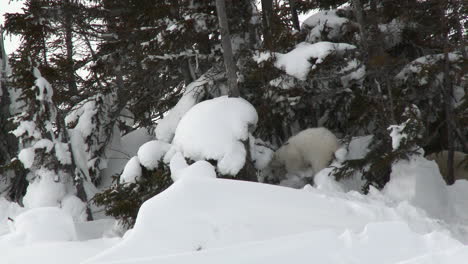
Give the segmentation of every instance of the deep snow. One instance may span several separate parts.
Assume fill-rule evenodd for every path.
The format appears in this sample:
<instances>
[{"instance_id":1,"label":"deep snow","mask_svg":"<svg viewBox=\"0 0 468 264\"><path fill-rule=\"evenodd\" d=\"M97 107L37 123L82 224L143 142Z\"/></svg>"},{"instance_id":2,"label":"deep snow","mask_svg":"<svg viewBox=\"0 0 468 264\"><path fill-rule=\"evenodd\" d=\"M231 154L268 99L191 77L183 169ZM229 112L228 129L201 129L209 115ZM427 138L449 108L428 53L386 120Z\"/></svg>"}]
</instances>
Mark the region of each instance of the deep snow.
<instances>
[{"instance_id":1,"label":"deep snow","mask_svg":"<svg viewBox=\"0 0 468 264\"><path fill-rule=\"evenodd\" d=\"M468 256L466 227L468 216L465 211L468 182L463 180L448 188L435 178L439 177L435 163L418 156L405 163L397 164L388 188L381 192L371 188L370 195L362 195L354 191L344 192L339 183L321 173L316 178L317 187L307 186L302 190L264 184L214 178L214 167L202 160L189 166L181 162L170 168L181 176L170 188L149 200L141 208L134 229L127 232L123 238L108 238L113 223L98 221L70 225L71 218L57 208L29 210L18 216L23 210L0 198L0 220L5 234L0 237L0 255L3 263L60 263L263 263L309 263L313 261L320 263L367 263L416 264L441 263L448 264L465 263ZM418 202L432 196L446 198L448 210L436 211L442 218L436 218L430 209L432 205ZM423 181L419 177L427 177L428 172L435 180ZM23 217L28 214L39 215L43 219L36 217ZM42 210L52 210L53 214L43 214ZM25 239L25 232L34 240ZM410 175L409 180L399 176ZM426 188L433 191L429 193L423 192ZM426 170L419 170L421 163ZM57 230L59 223L63 228ZM6 215L14 220L7 220Z\"/></svg>"}]
</instances>

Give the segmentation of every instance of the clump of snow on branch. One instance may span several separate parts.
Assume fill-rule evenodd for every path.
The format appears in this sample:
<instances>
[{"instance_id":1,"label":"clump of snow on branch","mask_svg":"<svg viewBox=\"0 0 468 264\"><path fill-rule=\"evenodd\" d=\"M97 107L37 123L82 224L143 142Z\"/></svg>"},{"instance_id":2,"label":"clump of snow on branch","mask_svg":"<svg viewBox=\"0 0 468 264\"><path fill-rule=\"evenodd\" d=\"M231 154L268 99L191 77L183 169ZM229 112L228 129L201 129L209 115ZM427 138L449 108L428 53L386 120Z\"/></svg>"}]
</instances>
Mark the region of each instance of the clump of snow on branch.
<instances>
[{"instance_id":1,"label":"clump of snow on branch","mask_svg":"<svg viewBox=\"0 0 468 264\"><path fill-rule=\"evenodd\" d=\"M312 15L305 20L302 24L302 29L308 31L308 34L306 38L306 42L315 43L319 41L330 40L336 40L346 34L352 28L353 22L344 17L338 15L337 12L339 10L327 10L323 11L320 11ZM325 39L323 38L325 34Z\"/></svg>"},{"instance_id":2,"label":"clump of snow on branch","mask_svg":"<svg viewBox=\"0 0 468 264\"><path fill-rule=\"evenodd\" d=\"M231 98L224 96L202 102L194 106L181 120L176 130L173 142L174 148L180 151L184 156L193 160L214 160L218 161L217 167L220 173L227 175L236 175L244 165L246 156L246 151L241 141L247 140L249 135L249 128L256 125L258 118L255 108L245 100L241 98Z\"/></svg>"},{"instance_id":3,"label":"clump of snow on branch","mask_svg":"<svg viewBox=\"0 0 468 264\"><path fill-rule=\"evenodd\" d=\"M390 131L390 136L392 139L392 146L393 150L397 150L399 148L402 141L407 139L408 137L408 135L402 132L405 130L406 123L405 123L401 125L392 125L388 128L391 132Z\"/></svg>"},{"instance_id":4,"label":"clump of snow on branch","mask_svg":"<svg viewBox=\"0 0 468 264\"><path fill-rule=\"evenodd\" d=\"M140 147L137 154L140 164L147 168L148 170L152 170L158 167L159 162L164 156L169 149L170 149L171 145L163 141L157 140L154 140L147 142Z\"/></svg>"},{"instance_id":5,"label":"clump of snow on branch","mask_svg":"<svg viewBox=\"0 0 468 264\"><path fill-rule=\"evenodd\" d=\"M349 61L346 66L341 69L339 73L344 75L340 77L343 87L349 87L349 86L351 82L355 82L361 85L366 73L366 67L356 59L352 59L354 60Z\"/></svg>"},{"instance_id":6,"label":"clump of snow on branch","mask_svg":"<svg viewBox=\"0 0 468 264\"><path fill-rule=\"evenodd\" d=\"M427 55L419 58L413 61L404 67L395 77L397 81L405 82L411 77L417 75L422 75L418 78L419 82L419 85L425 85L429 83L431 71L428 70L439 62L444 60L444 54L435 54L433 55ZM448 53L448 59L451 63L462 62L463 60L463 55L460 53Z\"/></svg>"},{"instance_id":7,"label":"clump of snow on branch","mask_svg":"<svg viewBox=\"0 0 468 264\"><path fill-rule=\"evenodd\" d=\"M133 183L137 181L140 176L141 178L142 172L142 171L139 159L136 155L130 159L125 166L123 171L120 177L120 182L123 183Z\"/></svg>"},{"instance_id":8,"label":"clump of snow on branch","mask_svg":"<svg viewBox=\"0 0 468 264\"><path fill-rule=\"evenodd\" d=\"M66 124L76 123L74 129L78 130L84 138L90 136L93 130L96 126L96 124L93 120L97 112L96 100L88 100L90 101L83 102L78 105L72 109L69 114L65 118Z\"/></svg>"},{"instance_id":9,"label":"clump of snow on branch","mask_svg":"<svg viewBox=\"0 0 468 264\"><path fill-rule=\"evenodd\" d=\"M288 74L295 77L300 80L305 80L310 70L316 68L319 64L323 62L326 57L332 54L341 54L345 51L355 49L356 47L352 45L344 43L320 42L313 44L305 42L301 42L292 50L286 54L278 53L272 53L276 57L275 66L278 68L283 70ZM253 58L257 63L261 63L271 58L268 54L262 53L257 53ZM316 60L312 65L310 61L312 59Z\"/></svg>"},{"instance_id":10,"label":"clump of snow on branch","mask_svg":"<svg viewBox=\"0 0 468 264\"><path fill-rule=\"evenodd\" d=\"M52 101L53 94L53 90L52 87L48 81L43 77L42 76L40 72L37 68L34 68L33 71L34 77L36 78L35 83L36 89L37 87L38 92L36 95L36 99L40 101L48 101L46 102Z\"/></svg>"}]
</instances>

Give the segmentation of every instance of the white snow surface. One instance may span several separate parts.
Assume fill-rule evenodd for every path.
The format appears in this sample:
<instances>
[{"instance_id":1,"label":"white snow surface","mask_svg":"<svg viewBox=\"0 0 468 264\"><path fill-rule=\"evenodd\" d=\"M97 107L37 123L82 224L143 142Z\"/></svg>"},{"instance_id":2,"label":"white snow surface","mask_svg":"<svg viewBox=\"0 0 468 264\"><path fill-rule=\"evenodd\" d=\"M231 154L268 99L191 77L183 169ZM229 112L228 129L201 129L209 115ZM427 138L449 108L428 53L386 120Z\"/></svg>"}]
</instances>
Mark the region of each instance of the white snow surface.
<instances>
[{"instance_id":1,"label":"white snow surface","mask_svg":"<svg viewBox=\"0 0 468 264\"><path fill-rule=\"evenodd\" d=\"M86 221L87 217L86 208L86 203L80 200L77 196L73 195L66 195L63 200L62 198L61 205L61 209L65 212L70 216L71 216L73 220L78 222L82 222ZM89 196L87 197L91 197L93 196Z\"/></svg>"},{"instance_id":2,"label":"white snow surface","mask_svg":"<svg viewBox=\"0 0 468 264\"><path fill-rule=\"evenodd\" d=\"M321 190L311 187L301 190L256 183L201 177L182 177L165 191L144 203L139 212L135 227L118 245L83 263L266 263L310 263L311 259L319 263L401 263L439 263L426 256L437 255L443 263L462 263L462 257L467 255L468 248L452 237L450 232L438 221L430 218L421 209L414 207L406 201L399 203L374 189L366 196L355 192L345 193L328 189ZM209 168L196 172L200 174L208 173ZM329 184L335 184L331 178Z\"/></svg>"},{"instance_id":3,"label":"white snow surface","mask_svg":"<svg viewBox=\"0 0 468 264\"><path fill-rule=\"evenodd\" d=\"M232 98L225 96L204 101L196 105L186 113L179 123L176 130L173 142L173 147L182 153L184 157L194 160L218 160L217 167L220 173L227 175L236 175L244 165L246 155L246 151L242 142L248 138L250 127L256 125L258 118L255 108L248 102L241 98Z\"/></svg>"},{"instance_id":4,"label":"white snow surface","mask_svg":"<svg viewBox=\"0 0 468 264\"><path fill-rule=\"evenodd\" d=\"M172 157L170 166L175 182L171 187L144 203L139 212L135 227L122 238L108 239L106 233L113 223L106 221L81 222L71 216L71 209L79 209L78 201L68 196L62 199L62 209L46 207L25 209L0 197L0 263L15 264L46 263L116 264L185 263L270 263L274 264L291 263L360 264L465 264L468 257L468 180L459 180L452 186L445 185L434 162L428 161L423 156L412 156L409 161L400 161L393 165L391 179L382 192L372 188L367 196L354 191L345 192L348 188L344 182L337 182L326 174L327 167L315 177L316 187L308 185L301 190L265 184L215 178L214 166L202 160L189 166L180 152L176 152ZM338 151L339 160L360 158L366 153L371 136L353 138L347 149L343 148Z\"/></svg>"},{"instance_id":5,"label":"white snow surface","mask_svg":"<svg viewBox=\"0 0 468 264\"><path fill-rule=\"evenodd\" d=\"M14 218L14 221L11 226L12 232L0 238L0 247L4 247L6 244L11 243L19 245L26 245L44 241L69 241L76 240L76 232L72 217L57 207L42 207L28 210Z\"/></svg>"},{"instance_id":6,"label":"white snow surface","mask_svg":"<svg viewBox=\"0 0 468 264\"><path fill-rule=\"evenodd\" d=\"M383 193L394 200L400 202L407 201L416 206L425 210L433 218L446 220L447 218L451 217L450 206L446 206L454 203L449 202L449 198L446 185L440 173L436 163L428 160L421 156L413 155L409 161L401 160L392 166L391 178L390 182L386 184Z\"/></svg>"},{"instance_id":7,"label":"white snow surface","mask_svg":"<svg viewBox=\"0 0 468 264\"><path fill-rule=\"evenodd\" d=\"M0 239L3 234L9 233L9 228L8 224L10 220L8 218L14 219L12 218L14 218L19 214L24 211L24 208L20 206L16 203L11 202L2 197L0 197Z\"/></svg>"},{"instance_id":8,"label":"white snow surface","mask_svg":"<svg viewBox=\"0 0 468 264\"><path fill-rule=\"evenodd\" d=\"M0 249L1 263L4 264L40 264L44 263L51 264L78 264L85 260L114 245L119 241L119 239L113 238L102 238L86 241L49 242L32 244L19 247L12 247L10 246Z\"/></svg>"}]
</instances>

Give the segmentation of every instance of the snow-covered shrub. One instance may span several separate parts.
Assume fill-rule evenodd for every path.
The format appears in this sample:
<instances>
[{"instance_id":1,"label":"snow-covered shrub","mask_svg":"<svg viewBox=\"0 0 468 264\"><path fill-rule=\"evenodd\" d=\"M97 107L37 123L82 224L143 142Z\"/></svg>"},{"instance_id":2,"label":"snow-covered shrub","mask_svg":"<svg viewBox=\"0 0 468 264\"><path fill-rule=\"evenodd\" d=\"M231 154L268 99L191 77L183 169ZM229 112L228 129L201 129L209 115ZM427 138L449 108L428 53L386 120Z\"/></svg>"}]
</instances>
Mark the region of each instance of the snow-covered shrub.
<instances>
[{"instance_id":1,"label":"snow-covered shrub","mask_svg":"<svg viewBox=\"0 0 468 264\"><path fill-rule=\"evenodd\" d=\"M108 189L101 193L96 194L93 199L95 204L104 207L106 215L112 216L119 220L120 224L127 228L133 227L140 206L147 200L159 193L163 191L172 184L172 181L169 168L165 163L159 161L157 166L153 170L149 170L140 164L137 157L135 157L128 162L122 175L113 179L117 182Z\"/></svg>"},{"instance_id":2,"label":"snow-covered shrub","mask_svg":"<svg viewBox=\"0 0 468 264\"><path fill-rule=\"evenodd\" d=\"M226 96L222 96L214 99L204 101L192 107L184 116L180 121L175 133L174 139L172 143L174 148L182 153L184 157L188 158L195 161L202 160L213 160L217 161L217 168L220 174L235 176L243 167L246 159L247 151L244 146L243 141L247 140L252 129L256 125L258 118L255 108L248 102L241 98L230 98Z\"/></svg>"},{"instance_id":3,"label":"snow-covered shrub","mask_svg":"<svg viewBox=\"0 0 468 264\"><path fill-rule=\"evenodd\" d=\"M468 137L467 114L468 108L467 75L464 69L466 66L466 60L460 52L449 52L447 55L447 69L445 70L446 61L445 54L441 53L428 55L417 58L404 66L395 76L394 81L398 88L398 96L402 99L403 103L410 102L418 107L427 132L430 132L427 141L422 146L429 152L437 152L447 148L445 129L439 129L446 126L445 122L454 123L457 127L459 133L455 134L454 142L456 150L462 150L462 141ZM453 110L451 116L447 117L445 112L447 104L450 104ZM445 78L450 79L450 87L446 87ZM460 140L460 136L464 138Z\"/></svg>"},{"instance_id":4,"label":"snow-covered shrub","mask_svg":"<svg viewBox=\"0 0 468 264\"><path fill-rule=\"evenodd\" d=\"M346 158L337 165L331 174L338 180L355 177L360 174L365 183L361 190L366 193L371 185L377 188L383 188L390 178L392 165L400 160L407 160L413 155L420 155L420 145L422 141L422 135L424 128L421 122L419 109L413 105L411 107L407 107L400 118L403 122L398 125L393 125L389 126L387 135L373 135L365 145L367 150L365 154L358 157Z\"/></svg>"},{"instance_id":5,"label":"snow-covered shrub","mask_svg":"<svg viewBox=\"0 0 468 264\"><path fill-rule=\"evenodd\" d=\"M60 207L63 198L68 194L73 195L79 192L83 182L88 179L84 176L76 173L73 153L69 139L69 135L59 114L57 108L52 99L54 91L50 83L43 77L38 69L34 67L33 74L35 79L33 87L24 87L21 100L25 102L23 111L15 116L14 120L17 126L12 132L18 139L20 152L17 157L28 171L27 180L30 182L23 200L26 207L32 208L46 206L55 206ZM82 192L80 199L86 200L86 193Z\"/></svg>"},{"instance_id":6,"label":"snow-covered shrub","mask_svg":"<svg viewBox=\"0 0 468 264\"><path fill-rule=\"evenodd\" d=\"M298 182L302 180L302 184L296 187L301 187L307 183L318 172L329 165L333 157L335 151L339 148L339 144L338 140L334 134L326 128L321 127L319 128L310 128L302 131L296 135L288 139L288 141L275 152L269 166L273 178L281 180L291 181L291 178L298 178Z\"/></svg>"}]
</instances>

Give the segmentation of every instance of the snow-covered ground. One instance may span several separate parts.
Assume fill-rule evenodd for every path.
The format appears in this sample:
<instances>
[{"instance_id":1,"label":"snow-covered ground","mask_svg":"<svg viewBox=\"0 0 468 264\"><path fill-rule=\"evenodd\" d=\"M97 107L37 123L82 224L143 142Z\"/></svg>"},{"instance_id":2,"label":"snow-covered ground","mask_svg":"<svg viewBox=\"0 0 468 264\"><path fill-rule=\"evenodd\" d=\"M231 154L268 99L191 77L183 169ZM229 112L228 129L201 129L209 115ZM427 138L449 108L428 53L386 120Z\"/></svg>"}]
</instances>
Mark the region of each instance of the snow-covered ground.
<instances>
[{"instance_id":1,"label":"snow-covered ground","mask_svg":"<svg viewBox=\"0 0 468 264\"><path fill-rule=\"evenodd\" d=\"M419 191L423 184L427 188L440 186L438 181L417 181L420 176L429 177L427 173L435 163L416 158L409 162L400 164L396 173L392 174L390 187L381 192L373 189L367 197L354 191L343 192L340 184L331 179L317 178L317 187L307 186L302 190L264 184L196 176L213 173L213 166L206 166L191 170L174 183L170 188L146 202L140 210L135 227L122 238L110 238L112 222L108 220L71 224L71 218L56 208L45 208L32 209L20 215L21 209L3 199L0 202L0 218L1 224L0 249L1 263L148 263L311 263L399 263L403 264L442 263L465 263L468 258L467 236L460 227L467 218L463 214L463 201L468 189L468 182L458 181L454 186L426 194ZM432 218L420 199L431 197L446 197L444 208L437 211L444 219ZM408 171L414 174L402 182L399 176ZM414 165L427 168L420 175Z\"/></svg>"}]
</instances>

